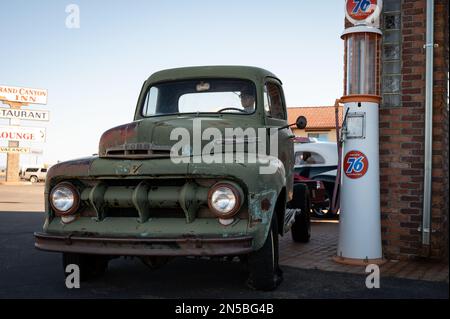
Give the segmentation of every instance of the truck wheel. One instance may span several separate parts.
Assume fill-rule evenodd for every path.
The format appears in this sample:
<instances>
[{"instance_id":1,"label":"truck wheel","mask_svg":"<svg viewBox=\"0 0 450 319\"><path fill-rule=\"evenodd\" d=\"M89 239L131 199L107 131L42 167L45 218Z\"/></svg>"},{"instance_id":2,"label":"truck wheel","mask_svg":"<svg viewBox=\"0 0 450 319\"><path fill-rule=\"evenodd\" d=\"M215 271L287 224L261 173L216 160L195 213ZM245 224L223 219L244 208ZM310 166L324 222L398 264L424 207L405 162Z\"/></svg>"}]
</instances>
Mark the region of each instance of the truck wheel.
<instances>
[{"instance_id":1,"label":"truck wheel","mask_svg":"<svg viewBox=\"0 0 450 319\"><path fill-rule=\"evenodd\" d=\"M97 255L82 254L72 253L63 253L63 269L65 276L70 275L66 271L66 267L71 264L75 264L79 266L80 272L80 281L85 281L99 277L105 273L107 269L109 258L105 256Z\"/></svg>"},{"instance_id":2,"label":"truck wheel","mask_svg":"<svg viewBox=\"0 0 450 319\"><path fill-rule=\"evenodd\" d=\"M297 213L295 217L295 221L291 229L291 235L294 242L306 243L310 241L311 231L310 214L311 210L310 201L309 191L307 186L299 183L294 185L294 197L292 201L288 203L288 208L300 208L301 212Z\"/></svg>"},{"instance_id":3,"label":"truck wheel","mask_svg":"<svg viewBox=\"0 0 450 319\"><path fill-rule=\"evenodd\" d=\"M276 214L274 213L272 218L270 230L263 246L259 250L249 254L248 257L248 264L250 272L249 278L246 284L252 289L268 291L273 290L282 282L282 272L279 266L278 241L278 228Z\"/></svg>"},{"instance_id":4,"label":"truck wheel","mask_svg":"<svg viewBox=\"0 0 450 319\"><path fill-rule=\"evenodd\" d=\"M38 178L35 176L31 176L30 178L30 182L33 183L34 183L38 182Z\"/></svg>"}]
</instances>

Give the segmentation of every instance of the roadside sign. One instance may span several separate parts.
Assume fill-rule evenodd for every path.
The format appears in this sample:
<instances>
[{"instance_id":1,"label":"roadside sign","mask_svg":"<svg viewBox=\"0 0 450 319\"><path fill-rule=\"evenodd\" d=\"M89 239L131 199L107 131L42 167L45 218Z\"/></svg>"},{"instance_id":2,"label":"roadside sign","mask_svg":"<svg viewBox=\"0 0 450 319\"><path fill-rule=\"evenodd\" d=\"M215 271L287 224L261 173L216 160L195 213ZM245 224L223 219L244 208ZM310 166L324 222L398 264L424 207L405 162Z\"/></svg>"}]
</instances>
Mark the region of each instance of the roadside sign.
<instances>
[{"instance_id":1,"label":"roadside sign","mask_svg":"<svg viewBox=\"0 0 450 319\"><path fill-rule=\"evenodd\" d=\"M366 173L368 169L369 164L367 156L362 152L355 150L353 150L348 152L345 156L344 161L344 173L348 178L355 179L363 177Z\"/></svg>"},{"instance_id":2,"label":"roadside sign","mask_svg":"<svg viewBox=\"0 0 450 319\"><path fill-rule=\"evenodd\" d=\"M49 111L43 110L30 110L20 109L6 108L0 107L0 118L15 119L29 120L38 121L49 121Z\"/></svg>"},{"instance_id":3,"label":"roadside sign","mask_svg":"<svg viewBox=\"0 0 450 319\"><path fill-rule=\"evenodd\" d=\"M30 153L33 154L37 155L41 155L43 154L43 150L41 149L37 149L31 148Z\"/></svg>"},{"instance_id":4,"label":"roadside sign","mask_svg":"<svg viewBox=\"0 0 450 319\"><path fill-rule=\"evenodd\" d=\"M47 104L47 97L48 95L47 90L43 89L28 88L18 87L12 86L0 85L0 100L4 100L12 102L26 103L35 104Z\"/></svg>"},{"instance_id":5,"label":"roadside sign","mask_svg":"<svg viewBox=\"0 0 450 319\"><path fill-rule=\"evenodd\" d=\"M46 136L46 128L34 127L10 126L0 126L0 140L11 141L17 141L40 142L45 142Z\"/></svg>"},{"instance_id":6,"label":"roadside sign","mask_svg":"<svg viewBox=\"0 0 450 319\"><path fill-rule=\"evenodd\" d=\"M381 12L382 4L382 0L346 0L346 6L345 10L347 19L355 25L358 24L367 24L369 25L378 18Z\"/></svg>"},{"instance_id":7,"label":"roadside sign","mask_svg":"<svg viewBox=\"0 0 450 319\"><path fill-rule=\"evenodd\" d=\"M0 153L30 153L30 148L26 147L4 147L0 146Z\"/></svg>"}]
</instances>

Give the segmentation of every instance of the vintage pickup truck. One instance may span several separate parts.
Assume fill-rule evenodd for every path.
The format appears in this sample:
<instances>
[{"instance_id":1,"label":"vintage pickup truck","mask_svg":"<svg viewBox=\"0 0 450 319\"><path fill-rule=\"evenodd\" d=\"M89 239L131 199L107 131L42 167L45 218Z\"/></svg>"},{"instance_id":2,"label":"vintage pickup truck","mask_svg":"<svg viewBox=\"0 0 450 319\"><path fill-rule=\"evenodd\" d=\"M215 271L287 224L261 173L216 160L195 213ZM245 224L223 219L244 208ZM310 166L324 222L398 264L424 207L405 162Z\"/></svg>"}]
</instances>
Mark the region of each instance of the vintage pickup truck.
<instances>
[{"instance_id":1,"label":"vintage pickup truck","mask_svg":"<svg viewBox=\"0 0 450 319\"><path fill-rule=\"evenodd\" d=\"M63 253L63 265L75 264L79 266L82 280L92 278L106 271L109 260L118 256L139 256L146 264L153 265L172 256L238 256L249 265L249 287L262 290L274 290L283 278L278 263L278 237L292 229L292 238L297 241L309 241L309 211L294 209L307 200L307 188L302 185L293 186L293 135L287 122L286 106L281 81L273 74L261 68L238 66L206 66L165 70L153 74L144 82L138 101L133 122L107 130L100 138L98 155L57 164L49 170L45 186L46 218L42 232L35 233L35 245L38 249ZM296 125L302 128L307 124L304 118L298 118ZM296 204L292 205L294 191ZM289 201L293 209L287 209Z\"/></svg>"}]
</instances>

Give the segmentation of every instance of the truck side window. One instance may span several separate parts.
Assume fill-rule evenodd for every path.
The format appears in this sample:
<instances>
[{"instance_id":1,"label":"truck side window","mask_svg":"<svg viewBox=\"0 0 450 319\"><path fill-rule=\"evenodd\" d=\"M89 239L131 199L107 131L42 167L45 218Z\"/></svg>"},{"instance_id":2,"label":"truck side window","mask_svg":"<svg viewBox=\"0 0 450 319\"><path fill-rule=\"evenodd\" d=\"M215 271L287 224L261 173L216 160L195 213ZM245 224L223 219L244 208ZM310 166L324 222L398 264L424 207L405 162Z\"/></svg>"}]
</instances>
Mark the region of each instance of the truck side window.
<instances>
[{"instance_id":1,"label":"truck side window","mask_svg":"<svg viewBox=\"0 0 450 319\"><path fill-rule=\"evenodd\" d=\"M269 99L268 97L267 90L267 86L264 86L264 109L266 114L269 115L270 115Z\"/></svg>"},{"instance_id":2,"label":"truck side window","mask_svg":"<svg viewBox=\"0 0 450 319\"><path fill-rule=\"evenodd\" d=\"M266 111L266 114L274 118L281 119L286 119L286 118L283 106L283 102L282 98L281 91L278 85L268 82L265 88L264 107ZM265 105L267 100L267 106Z\"/></svg>"}]
</instances>

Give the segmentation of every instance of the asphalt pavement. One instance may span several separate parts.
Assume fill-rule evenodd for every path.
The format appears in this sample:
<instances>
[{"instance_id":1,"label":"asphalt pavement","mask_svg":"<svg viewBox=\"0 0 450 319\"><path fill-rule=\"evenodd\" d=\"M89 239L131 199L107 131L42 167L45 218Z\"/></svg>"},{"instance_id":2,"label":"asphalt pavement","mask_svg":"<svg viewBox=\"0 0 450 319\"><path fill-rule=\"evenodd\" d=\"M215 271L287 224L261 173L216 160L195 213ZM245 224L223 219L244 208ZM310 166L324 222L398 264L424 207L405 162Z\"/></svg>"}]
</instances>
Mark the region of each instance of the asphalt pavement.
<instances>
[{"instance_id":1,"label":"asphalt pavement","mask_svg":"<svg viewBox=\"0 0 450 319\"><path fill-rule=\"evenodd\" d=\"M0 211L0 298L176 298L284 298L288 299L299 298L448 298L449 294L448 284L444 282L433 282L381 277L380 288L367 289L365 283L366 276L361 275L315 270L309 270L283 266L284 280L277 290L270 292L261 292L248 289L245 284L247 272L243 264L233 261L180 258L174 259L160 269L151 270L138 259L116 259L111 261L108 271L104 276L91 282L81 283L80 289L67 289L64 283L62 266L60 254L39 251L34 248L33 232L41 230L45 214L34 212L16 212Z\"/></svg>"}]
</instances>

